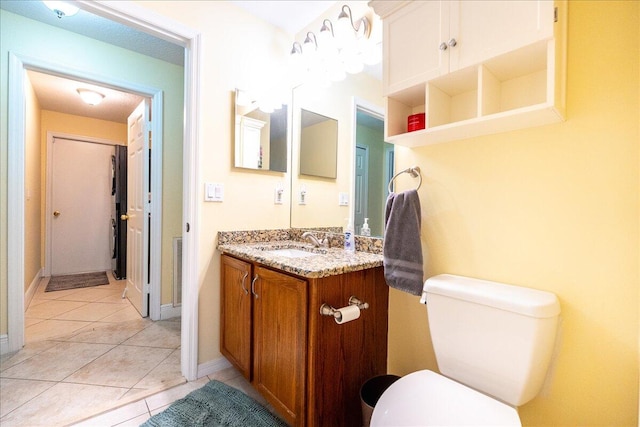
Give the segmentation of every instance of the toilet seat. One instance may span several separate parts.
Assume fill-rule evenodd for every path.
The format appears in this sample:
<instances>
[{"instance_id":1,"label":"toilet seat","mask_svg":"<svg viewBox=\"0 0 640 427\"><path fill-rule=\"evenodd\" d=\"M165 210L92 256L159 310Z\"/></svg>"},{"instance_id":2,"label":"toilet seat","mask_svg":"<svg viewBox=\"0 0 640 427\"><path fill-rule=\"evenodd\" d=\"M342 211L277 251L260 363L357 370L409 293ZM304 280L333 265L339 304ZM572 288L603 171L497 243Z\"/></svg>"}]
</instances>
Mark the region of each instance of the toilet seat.
<instances>
[{"instance_id":1,"label":"toilet seat","mask_svg":"<svg viewBox=\"0 0 640 427\"><path fill-rule=\"evenodd\" d=\"M468 387L429 370L423 370L406 375L391 385L382 395L375 406L371 421L371 426L441 426L445 425L458 426L462 425L469 426L489 425L494 426L522 426L516 409Z\"/></svg>"}]
</instances>

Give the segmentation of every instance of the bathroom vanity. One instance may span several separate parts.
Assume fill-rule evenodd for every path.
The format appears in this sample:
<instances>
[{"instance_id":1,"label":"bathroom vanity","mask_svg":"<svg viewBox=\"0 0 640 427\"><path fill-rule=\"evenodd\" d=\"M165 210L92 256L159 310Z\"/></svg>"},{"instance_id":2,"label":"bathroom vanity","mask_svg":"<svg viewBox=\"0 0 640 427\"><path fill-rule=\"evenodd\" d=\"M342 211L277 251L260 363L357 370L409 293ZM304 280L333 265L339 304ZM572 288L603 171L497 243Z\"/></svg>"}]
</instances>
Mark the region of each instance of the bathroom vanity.
<instances>
[{"instance_id":1,"label":"bathroom vanity","mask_svg":"<svg viewBox=\"0 0 640 427\"><path fill-rule=\"evenodd\" d=\"M363 252L348 255L343 249L319 248L297 241L285 240L276 242L218 244L221 254L221 351L242 373L288 423L294 426L353 426L362 425L359 391L361 385L371 377L387 373L388 288L384 279L381 255ZM352 295L369 306L360 310L360 318L339 325L332 315L322 315L319 308L324 304L337 309L347 306ZM307 256L297 251L310 252Z\"/></svg>"}]
</instances>

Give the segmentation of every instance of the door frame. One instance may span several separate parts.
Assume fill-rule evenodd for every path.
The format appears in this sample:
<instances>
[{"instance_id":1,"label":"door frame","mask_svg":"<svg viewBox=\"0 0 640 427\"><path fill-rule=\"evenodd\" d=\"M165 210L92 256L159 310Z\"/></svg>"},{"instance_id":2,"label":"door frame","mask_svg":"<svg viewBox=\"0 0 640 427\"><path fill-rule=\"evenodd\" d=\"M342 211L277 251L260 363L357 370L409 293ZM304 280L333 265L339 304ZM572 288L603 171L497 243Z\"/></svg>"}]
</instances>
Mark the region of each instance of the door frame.
<instances>
[{"instance_id":1,"label":"door frame","mask_svg":"<svg viewBox=\"0 0 640 427\"><path fill-rule=\"evenodd\" d=\"M183 143L183 284L181 338L181 370L184 377L189 381L197 379L198 365L198 254L198 239L194 231L198 230L199 215L198 190L199 107L201 74L201 34L171 19L131 2L112 2L80 0L76 3L85 10L179 45L185 48L184 78L185 82L185 121ZM21 57L12 52L9 56L8 119L8 158L7 231L8 321L7 351L20 350L24 344L24 284L25 176L25 97L24 84L26 76L26 66L41 67L48 64L40 59Z\"/></svg>"},{"instance_id":2,"label":"door frame","mask_svg":"<svg viewBox=\"0 0 640 427\"><path fill-rule=\"evenodd\" d=\"M51 217L48 213L52 212L52 199L53 195L52 191L53 161L53 147L54 139L65 139L112 146L121 145L125 145L121 142L100 138L77 135L54 131L47 131L47 155L45 168L46 170L45 203L44 213L45 219L45 260L43 273L45 277L51 275L52 262L52 221Z\"/></svg>"},{"instance_id":3,"label":"door frame","mask_svg":"<svg viewBox=\"0 0 640 427\"><path fill-rule=\"evenodd\" d=\"M364 99L357 97L352 97L352 148L353 146L352 153L351 171L350 173L352 178L355 176L355 161L357 142L357 112L360 111L364 112L369 115L378 118L384 122L384 110L383 108ZM352 179L352 187L351 189L352 199L350 217L353 225L355 219L355 209L354 205L355 197L355 179Z\"/></svg>"}]
</instances>

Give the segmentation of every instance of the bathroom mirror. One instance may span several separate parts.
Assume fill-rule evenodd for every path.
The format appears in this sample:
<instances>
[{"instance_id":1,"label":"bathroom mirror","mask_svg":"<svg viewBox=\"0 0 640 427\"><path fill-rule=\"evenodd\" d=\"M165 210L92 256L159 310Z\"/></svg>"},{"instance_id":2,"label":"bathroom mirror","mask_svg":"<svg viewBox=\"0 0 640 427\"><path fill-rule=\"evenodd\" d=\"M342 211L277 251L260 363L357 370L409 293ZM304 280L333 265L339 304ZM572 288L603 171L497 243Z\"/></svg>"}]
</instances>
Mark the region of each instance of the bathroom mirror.
<instances>
[{"instance_id":1,"label":"bathroom mirror","mask_svg":"<svg viewBox=\"0 0 640 427\"><path fill-rule=\"evenodd\" d=\"M365 73L355 75L348 75L344 81L332 83L329 87L309 87L305 85L297 87L293 90L292 115L291 210L291 228L345 227L349 217L353 221L355 232L359 234L365 217L369 218L371 236L382 237L384 206L386 200L388 179L393 175L393 145L383 142L383 101L381 79ZM332 118L337 121L336 168L335 178L327 178L301 173L302 163L300 159L302 148L301 139L302 115L310 111L318 115Z\"/></svg>"},{"instance_id":2,"label":"bathroom mirror","mask_svg":"<svg viewBox=\"0 0 640 427\"><path fill-rule=\"evenodd\" d=\"M269 113L260 110L256 101L247 98L246 92L239 90L235 90L235 147L234 166L240 168L283 172L287 172L288 159L287 154L287 144L288 108L285 104L280 108Z\"/></svg>"},{"instance_id":3,"label":"bathroom mirror","mask_svg":"<svg viewBox=\"0 0 640 427\"><path fill-rule=\"evenodd\" d=\"M305 175L336 179L338 134L338 121L329 117L306 110L301 108L300 121L300 145L299 168L300 174Z\"/></svg>"}]
</instances>

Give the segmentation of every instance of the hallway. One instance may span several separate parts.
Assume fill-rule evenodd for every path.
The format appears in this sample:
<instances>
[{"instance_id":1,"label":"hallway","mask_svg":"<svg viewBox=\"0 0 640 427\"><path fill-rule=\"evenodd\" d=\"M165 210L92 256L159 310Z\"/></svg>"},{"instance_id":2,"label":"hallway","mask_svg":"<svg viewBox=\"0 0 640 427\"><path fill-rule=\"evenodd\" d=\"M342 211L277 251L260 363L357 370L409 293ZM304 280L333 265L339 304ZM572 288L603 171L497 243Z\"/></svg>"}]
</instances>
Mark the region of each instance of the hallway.
<instances>
[{"instance_id":1,"label":"hallway","mask_svg":"<svg viewBox=\"0 0 640 427\"><path fill-rule=\"evenodd\" d=\"M4 426L60 425L71 423L158 392L184 382L180 369L180 318L155 322L141 318L127 299L121 299L126 280L116 281L109 272L109 285L44 293L48 279L42 279L25 314L25 347L19 352L2 356L0 363L0 423Z\"/></svg>"}]
</instances>

